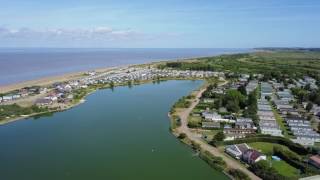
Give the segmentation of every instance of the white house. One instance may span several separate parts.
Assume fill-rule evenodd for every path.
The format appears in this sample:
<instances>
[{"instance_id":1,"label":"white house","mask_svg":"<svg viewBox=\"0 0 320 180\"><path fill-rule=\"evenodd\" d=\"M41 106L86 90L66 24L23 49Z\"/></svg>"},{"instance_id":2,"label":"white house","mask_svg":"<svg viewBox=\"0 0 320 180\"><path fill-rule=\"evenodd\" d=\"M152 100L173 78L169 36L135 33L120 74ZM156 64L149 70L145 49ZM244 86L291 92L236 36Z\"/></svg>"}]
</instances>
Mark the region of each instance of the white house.
<instances>
[{"instance_id":1,"label":"white house","mask_svg":"<svg viewBox=\"0 0 320 180\"><path fill-rule=\"evenodd\" d=\"M203 112L202 115L203 116L205 120L209 121L220 122L226 122L233 123L236 121L234 120L233 120L222 118L222 116L214 112L212 113L205 111L207 112Z\"/></svg>"},{"instance_id":2,"label":"white house","mask_svg":"<svg viewBox=\"0 0 320 180\"><path fill-rule=\"evenodd\" d=\"M230 145L229 145L225 147L225 152L231 156L237 159L241 159L243 154L248 150L251 148L245 143L242 144Z\"/></svg>"}]
</instances>

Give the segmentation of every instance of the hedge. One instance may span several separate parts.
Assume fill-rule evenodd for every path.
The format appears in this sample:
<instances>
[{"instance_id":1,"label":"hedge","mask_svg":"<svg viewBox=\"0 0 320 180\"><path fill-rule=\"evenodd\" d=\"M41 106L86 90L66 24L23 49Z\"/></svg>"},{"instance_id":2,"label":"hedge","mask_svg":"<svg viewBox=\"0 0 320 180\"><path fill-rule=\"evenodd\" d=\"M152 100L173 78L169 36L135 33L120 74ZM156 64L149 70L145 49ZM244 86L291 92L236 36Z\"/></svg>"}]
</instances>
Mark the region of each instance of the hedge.
<instances>
[{"instance_id":1,"label":"hedge","mask_svg":"<svg viewBox=\"0 0 320 180\"><path fill-rule=\"evenodd\" d=\"M220 157L215 156L210 153L211 152L205 151L200 151L199 157L205 161L213 168L219 171L224 171L226 167L226 162Z\"/></svg>"},{"instance_id":2,"label":"hedge","mask_svg":"<svg viewBox=\"0 0 320 180\"><path fill-rule=\"evenodd\" d=\"M262 142L267 142L271 143L280 144L286 146L291 150L296 153L302 155L306 155L310 152L308 150L301 145L293 142L285 138L281 137L272 136L266 135L258 135L256 136L243 138L230 141L216 142L209 143L215 146L226 145L239 144L243 143Z\"/></svg>"}]
</instances>

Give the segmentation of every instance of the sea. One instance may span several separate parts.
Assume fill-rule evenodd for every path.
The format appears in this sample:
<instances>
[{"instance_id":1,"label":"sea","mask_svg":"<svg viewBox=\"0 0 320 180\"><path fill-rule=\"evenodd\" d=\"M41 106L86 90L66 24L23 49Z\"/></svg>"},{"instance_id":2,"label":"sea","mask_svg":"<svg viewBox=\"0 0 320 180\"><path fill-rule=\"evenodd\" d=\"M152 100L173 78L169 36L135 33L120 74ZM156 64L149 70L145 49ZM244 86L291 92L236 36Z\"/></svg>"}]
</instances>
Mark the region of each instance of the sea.
<instances>
[{"instance_id":1,"label":"sea","mask_svg":"<svg viewBox=\"0 0 320 180\"><path fill-rule=\"evenodd\" d=\"M90 70L101 68L125 65L145 63L166 60L180 59L198 57L213 56L222 54L248 52L252 49L218 48L106 48L54 48L0 48L0 86L5 85L13 84L25 81L37 79L52 76L62 75L68 73Z\"/></svg>"}]
</instances>

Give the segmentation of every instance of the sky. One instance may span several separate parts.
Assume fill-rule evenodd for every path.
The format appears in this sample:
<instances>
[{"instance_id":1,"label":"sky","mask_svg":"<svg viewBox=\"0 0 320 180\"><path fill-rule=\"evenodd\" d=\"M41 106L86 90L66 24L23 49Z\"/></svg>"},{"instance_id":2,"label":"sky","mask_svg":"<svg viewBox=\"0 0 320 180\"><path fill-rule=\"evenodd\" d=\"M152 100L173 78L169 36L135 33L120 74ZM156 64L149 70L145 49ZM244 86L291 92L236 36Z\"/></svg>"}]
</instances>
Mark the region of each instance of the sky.
<instances>
[{"instance_id":1,"label":"sky","mask_svg":"<svg viewBox=\"0 0 320 180\"><path fill-rule=\"evenodd\" d=\"M159 1L147 0L53 0L0 0L0 47L82 47L105 48L243 48L266 47L320 47L320 0L163 0Z\"/></svg>"}]
</instances>

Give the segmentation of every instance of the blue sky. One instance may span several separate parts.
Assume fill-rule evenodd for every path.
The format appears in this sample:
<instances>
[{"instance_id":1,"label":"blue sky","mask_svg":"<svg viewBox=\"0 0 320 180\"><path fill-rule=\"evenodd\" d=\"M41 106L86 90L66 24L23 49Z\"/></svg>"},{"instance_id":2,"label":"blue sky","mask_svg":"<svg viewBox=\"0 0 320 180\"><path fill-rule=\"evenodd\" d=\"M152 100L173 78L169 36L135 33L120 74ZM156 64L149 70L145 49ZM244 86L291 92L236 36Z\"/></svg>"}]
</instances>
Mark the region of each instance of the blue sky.
<instances>
[{"instance_id":1,"label":"blue sky","mask_svg":"<svg viewBox=\"0 0 320 180\"><path fill-rule=\"evenodd\" d=\"M20 0L0 0L0 47L122 47L126 48L145 47L174 47L200 48L204 47L211 48L247 48L267 46L304 47L320 47L320 42L319 34L320 30L320 0L314 0L181 0L164 0L160 1L142 0L118 0L114 1L104 0L54 0Z\"/></svg>"}]
</instances>

